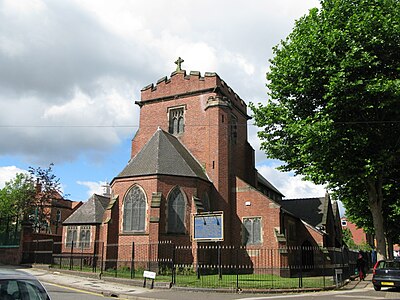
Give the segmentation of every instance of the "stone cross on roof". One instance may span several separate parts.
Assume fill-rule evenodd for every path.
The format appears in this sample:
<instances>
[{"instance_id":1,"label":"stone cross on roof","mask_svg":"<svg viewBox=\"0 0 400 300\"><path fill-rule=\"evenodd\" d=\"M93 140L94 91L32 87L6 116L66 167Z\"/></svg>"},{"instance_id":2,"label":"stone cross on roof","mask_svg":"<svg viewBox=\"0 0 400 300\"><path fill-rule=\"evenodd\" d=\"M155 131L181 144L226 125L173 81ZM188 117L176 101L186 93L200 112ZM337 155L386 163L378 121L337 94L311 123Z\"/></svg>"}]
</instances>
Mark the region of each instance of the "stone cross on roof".
<instances>
[{"instance_id":1,"label":"stone cross on roof","mask_svg":"<svg viewBox=\"0 0 400 300\"><path fill-rule=\"evenodd\" d=\"M181 69L182 71L181 66L184 61L181 57L177 57L179 58L175 61L175 63L177 66L176 71L181 71Z\"/></svg>"}]
</instances>

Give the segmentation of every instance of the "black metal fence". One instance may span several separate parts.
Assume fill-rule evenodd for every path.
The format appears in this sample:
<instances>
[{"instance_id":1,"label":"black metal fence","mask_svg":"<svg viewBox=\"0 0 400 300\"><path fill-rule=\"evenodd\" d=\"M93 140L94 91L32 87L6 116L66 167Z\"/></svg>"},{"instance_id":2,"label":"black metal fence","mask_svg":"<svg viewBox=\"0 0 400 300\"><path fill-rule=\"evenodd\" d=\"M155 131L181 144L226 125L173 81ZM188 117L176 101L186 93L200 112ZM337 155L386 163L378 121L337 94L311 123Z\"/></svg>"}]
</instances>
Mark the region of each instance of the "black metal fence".
<instances>
[{"instance_id":1,"label":"black metal fence","mask_svg":"<svg viewBox=\"0 0 400 300\"><path fill-rule=\"evenodd\" d=\"M213 289L217 288L235 291L240 290L255 290L317 288L324 289L340 285L355 272L357 253L344 248L296 247L289 247L276 249L266 248L253 249L242 246L226 246L218 244L206 244L195 247L189 246L177 246L170 242L162 242L155 244L145 244L105 245L101 242L67 245L49 240L37 240L24 245L23 257L25 262L48 264L55 268L99 273L103 276L108 276L126 278L143 281L143 271L154 271L157 275L155 280L178 286L182 286Z\"/></svg>"},{"instance_id":2,"label":"black metal fence","mask_svg":"<svg viewBox=\"0 0 400 300\"><path fill-rule=\"evenodd\" d=\"M16 246L20 244L21 224L20 220L19 220L18 216L14 215L8 215L4 216L0 216L0 246Z\"/></svg>"}]
</instances>

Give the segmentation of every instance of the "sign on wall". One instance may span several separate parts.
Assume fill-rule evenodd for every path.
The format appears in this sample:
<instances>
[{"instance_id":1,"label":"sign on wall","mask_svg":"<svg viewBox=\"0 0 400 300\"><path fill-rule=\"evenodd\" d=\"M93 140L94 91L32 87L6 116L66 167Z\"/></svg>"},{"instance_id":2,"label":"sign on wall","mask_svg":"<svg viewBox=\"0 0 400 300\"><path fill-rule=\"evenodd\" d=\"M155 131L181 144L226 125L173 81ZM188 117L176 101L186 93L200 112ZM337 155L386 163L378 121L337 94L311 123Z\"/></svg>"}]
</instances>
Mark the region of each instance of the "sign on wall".
<instances>
[{"instance_id":1,"label":"sign on wall","mask_svg":"<svg viewBox=\"0 0 400 300\"><path fill-rule=\"evenodd\" d=\"M199 242L222 241L224 240L223 231L223 212L209 212L203 213L193 214L193 240Z\"/></svg>"}]
</instances>

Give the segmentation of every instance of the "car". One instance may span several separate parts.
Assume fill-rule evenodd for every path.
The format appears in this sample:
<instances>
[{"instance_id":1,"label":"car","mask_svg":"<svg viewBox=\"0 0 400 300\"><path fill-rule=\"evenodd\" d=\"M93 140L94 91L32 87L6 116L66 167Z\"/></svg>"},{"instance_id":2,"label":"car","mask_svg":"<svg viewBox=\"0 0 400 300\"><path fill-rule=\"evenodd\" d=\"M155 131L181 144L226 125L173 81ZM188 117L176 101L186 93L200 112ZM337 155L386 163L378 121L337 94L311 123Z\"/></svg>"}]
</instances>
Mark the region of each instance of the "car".
<instances>
[{"instance_id":1,"label":"car","mask_svg":"<svg viewBox=\"0 0 400 300\"><path fill-rule=\"evenodd\" d=\"M32 275L22 271L13 269L4 268L0 268L0 299L3 300L51 300L46 290L40 282Z\"/></svg>"},{"instance_id":2,"label":"car","mask_svg":"<svg viewBox=\"0 0 400 300\"><path fill-rule=\"evenodd\" d=\"M376 263L373 270L373 275L372 282L375 290L380 291L382 287L391 287L400 288L400 259L396 259L392 260L381 260Z\"/></svg>"}]
</instances>

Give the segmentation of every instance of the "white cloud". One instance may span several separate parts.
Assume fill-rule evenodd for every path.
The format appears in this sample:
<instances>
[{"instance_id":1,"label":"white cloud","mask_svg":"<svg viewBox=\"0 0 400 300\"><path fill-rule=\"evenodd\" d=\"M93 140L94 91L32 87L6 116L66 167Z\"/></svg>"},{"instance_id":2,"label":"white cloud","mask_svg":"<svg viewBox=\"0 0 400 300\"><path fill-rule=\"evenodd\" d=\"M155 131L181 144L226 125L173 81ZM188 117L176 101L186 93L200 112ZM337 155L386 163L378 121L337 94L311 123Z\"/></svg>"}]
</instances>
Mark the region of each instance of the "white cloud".
<instances>
[{"instance_id":1,"label":"white cloud","mask_svg":"<svg viewBox=\"0 0 400 300\"><path fill-rule=\"evenodd\" d=\"M302 180L302 176L293 176L293 174L276 170L277 164L273 166L265 165L266 164L257 166L258 171L266 178L283 194L284 194L286 199L301 198L323 197L326 191L324 187L320 185L316 185L308 181Z\"/></svg>"},{"instance_id":2,"label":"white cloud","mask_svg":"<svg viewBox=\"0 0 400 300\"><path fill-rule=\"evenodd\" d=\"M87 194L88 198L92 196L94 194L102 195L104 192L104 185L107 183L102 181L97 182L87 181L77 181L77 184L82 185L88 188Z\"/></svg>"},{"instance_id":3,"label":"white cloud","mask_svg":"<svg viewBox=\"0 0 400 300\"><path fill-rule=\"evenodd\" d=\"M10 180L15 178L16 174L21 173L27 173L27 171L25 170L23 170L15 166L2 166L4 167L0 167L0 188L2 188L4 187L6 182L10 181Z\"/></svg>"}]
</instances>

